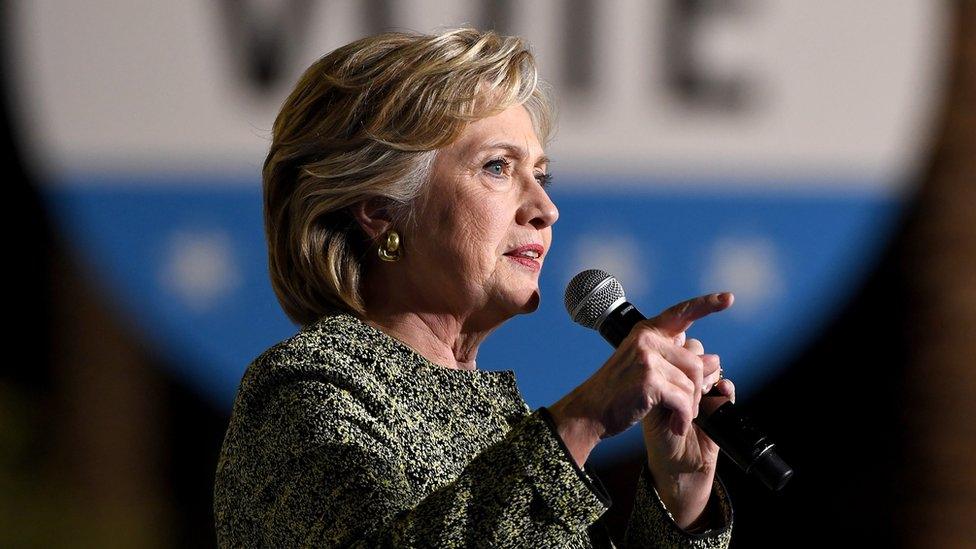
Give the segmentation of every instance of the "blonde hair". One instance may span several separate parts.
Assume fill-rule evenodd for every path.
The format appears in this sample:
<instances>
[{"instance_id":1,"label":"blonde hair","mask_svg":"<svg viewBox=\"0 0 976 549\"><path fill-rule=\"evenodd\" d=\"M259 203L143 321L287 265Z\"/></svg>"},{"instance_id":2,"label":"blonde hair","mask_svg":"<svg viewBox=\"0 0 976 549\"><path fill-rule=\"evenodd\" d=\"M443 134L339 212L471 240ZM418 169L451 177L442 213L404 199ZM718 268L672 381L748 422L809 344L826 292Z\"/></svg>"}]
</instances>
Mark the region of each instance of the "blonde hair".
<instances>
[{"instance_id":1,"label":"blonde hair","mask_svg":"<svg viewBox=\"0 0 976 549\"><path fill-rule=\"evenodd\" d=\"M541 143L547 143L552 129L552 105L547 88L538 76L534 58L521 38L463 28L433 35L390 32L358 40L325 55L308 68L282 106L273 126L272 143L263 168L264 216L272 286L283 309L293 321L304 326L325 314L343 310L362 316L365 311L360 289L367 255L373 246L349 209L360 201L383 200L396 228L414 222L412 212L423 191L437 150L455 141L468 123L497 113L513 105L525 105Z\"/></svg>"}]
</instances>

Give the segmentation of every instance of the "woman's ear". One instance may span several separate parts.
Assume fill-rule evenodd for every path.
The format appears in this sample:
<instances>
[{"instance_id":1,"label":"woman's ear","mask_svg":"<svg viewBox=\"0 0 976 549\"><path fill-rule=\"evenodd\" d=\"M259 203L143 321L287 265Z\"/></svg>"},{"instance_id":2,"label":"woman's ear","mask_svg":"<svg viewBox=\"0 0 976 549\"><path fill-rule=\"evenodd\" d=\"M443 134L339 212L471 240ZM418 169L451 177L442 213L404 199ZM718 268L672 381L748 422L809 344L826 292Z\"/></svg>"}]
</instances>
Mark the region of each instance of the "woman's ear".
<instances>
[{"instance_id":1,"label":"woman's ear","mask_svg":"<svg viewBox=\"0 0 976 549\"><path fill-rule=\"evenodd\" d=\"M379 197L375 197L368 200L361 201L350 207L353 216L370 240L377 240L390 229L392 225L392 221L387 207L388 203L385 199Z\"/></svg>"}]
</instances>

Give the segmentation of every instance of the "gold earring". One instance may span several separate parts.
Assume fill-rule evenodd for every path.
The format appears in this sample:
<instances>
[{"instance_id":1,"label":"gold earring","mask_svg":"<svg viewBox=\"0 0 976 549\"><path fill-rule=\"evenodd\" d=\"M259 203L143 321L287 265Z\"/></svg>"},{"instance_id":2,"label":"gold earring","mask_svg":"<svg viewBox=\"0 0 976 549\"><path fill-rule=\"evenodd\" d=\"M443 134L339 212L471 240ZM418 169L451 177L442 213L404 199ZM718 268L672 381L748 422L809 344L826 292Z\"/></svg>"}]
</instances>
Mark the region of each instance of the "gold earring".
<instances>
[{"instance_id":1,"label":"gold earring","mask_svg":"<svg viewBox=\"0 0 976 549\"><path fill-rule=\"evenodd\" d=\"M400 239L398 233L394 230L390 230L387 234L386 242L378 247L378 254L381 260L389 262L394 262L399 260L401 256Z\"/></svg>"}]
</instances>

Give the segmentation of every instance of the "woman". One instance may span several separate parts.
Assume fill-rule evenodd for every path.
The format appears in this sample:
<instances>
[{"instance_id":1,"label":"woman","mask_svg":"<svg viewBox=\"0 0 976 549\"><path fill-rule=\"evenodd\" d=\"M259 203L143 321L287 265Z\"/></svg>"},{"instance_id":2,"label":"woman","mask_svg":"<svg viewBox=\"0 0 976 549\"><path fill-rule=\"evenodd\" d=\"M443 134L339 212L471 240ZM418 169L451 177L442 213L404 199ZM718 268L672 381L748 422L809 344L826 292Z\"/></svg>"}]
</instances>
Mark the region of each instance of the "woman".
<instances>
[{"instance_id":1,"label":"woman","mask_svg":"<svg viewBox=\"0 0 976 549\"><path fill-rule=\"evenodd\" d=\"M693 320L731 305L731 294L705 296L680 304L639 325L592 377L554 405L531 411L518 391L513 370L486 371L476 367L477 349L486 336L512 316L532 312L539 304L538 279L559 213L545 191L550 179L543 147L551 131L551 105L537 78L533 59L520 39L462 29L433 36L392 33L366 38L336 50L310 66L280 110L263 175L271 278L281 305L302 330L256 357L243 377L219 460L215 489L215 513L220 546L352 545L366 547L577 547L612 546L598 519L612 503L603 486L586 469L587 456L598 442L641 421L648 452L624 544L629 547L664 546L725 547L730 537L732 518L728 497L714 473L718 448L692 422L704 392L716 387L729 399L735 388L721 374L717 356L705 354L700 342L683 335Z\"/></svg>"}]
</instances>

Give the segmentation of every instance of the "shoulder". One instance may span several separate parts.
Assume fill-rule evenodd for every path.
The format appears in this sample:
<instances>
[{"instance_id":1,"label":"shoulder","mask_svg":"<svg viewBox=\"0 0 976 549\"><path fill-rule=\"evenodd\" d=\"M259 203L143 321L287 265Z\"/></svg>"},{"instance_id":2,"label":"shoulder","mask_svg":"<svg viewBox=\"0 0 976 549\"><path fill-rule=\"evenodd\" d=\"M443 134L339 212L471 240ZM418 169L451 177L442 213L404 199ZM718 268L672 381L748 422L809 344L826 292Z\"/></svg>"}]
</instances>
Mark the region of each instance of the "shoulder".
<instances>
[{"instance_id":1,"label":"shoulder","mask_svg":"<svg viewBox=\"0 0 976 549\"><path fill-rule=\"evenodd\" d=\"M266 505L272 504L281 494L281 483L291 475L300 480L309 467L339 466L338 456L391 456L397 449L397 442L388 429L393 412L385 383L363 348L371 346L356 334L362 332L350 318L331 319L323 318L266 349L248 365L238 391L220 453L215 480L214 503L219 528L229 529L237 520L259 528Z\"/></svg>"},{"instance_id":2,"label":"shoulder","mask_svg":"<svg viewBox=\"0 0 976 549\"><path fill-rule=\"evenodd\" d=\"M376 331L351 315L339 314L324 317L303 327L294 335L271 346L255 358L246 368L235 401L235 413L240 412L239 408L263 407L267 400L280 397L283 393L306 392L327 387L336 388L358 399L369 401L382 394L386 385L399 373L389 359L387 349L377 343Z\"/></svg>"},{"instance_id":3,"label":"shoulder","mask_svg":"<svg viewBox=\"0 0 976 549\"><path fill-rule=\"evenodd\" d=\"M360 320L346 316L339 318L324 318L302 328L298 333L273 345L256 357L247 367L233 405L225 444L233 454L242 454L243 447L274 453L280 451L297 453L306 448L316 447L336 438L354 440L387 440L389 426L397 423L399 398L392 393L402 384L392 377L401 375L390 365L382 345L377 346L369 339L374 337Z\"/></svg>"}]
</instances>

